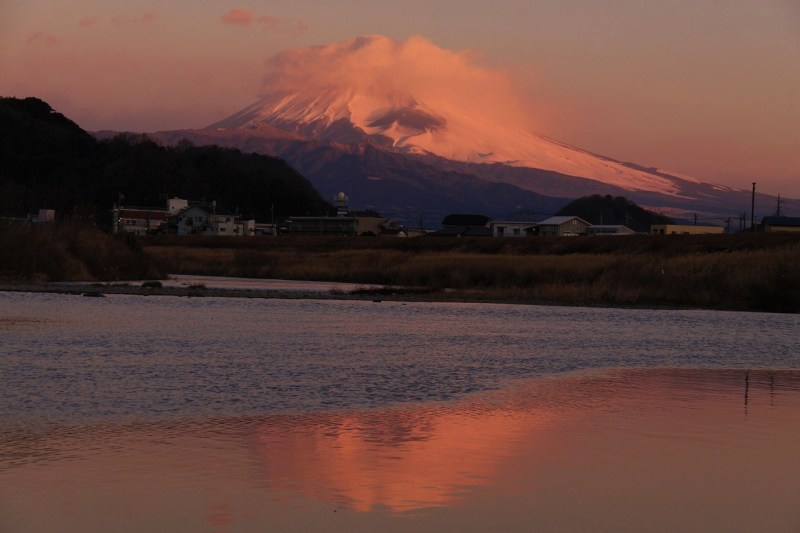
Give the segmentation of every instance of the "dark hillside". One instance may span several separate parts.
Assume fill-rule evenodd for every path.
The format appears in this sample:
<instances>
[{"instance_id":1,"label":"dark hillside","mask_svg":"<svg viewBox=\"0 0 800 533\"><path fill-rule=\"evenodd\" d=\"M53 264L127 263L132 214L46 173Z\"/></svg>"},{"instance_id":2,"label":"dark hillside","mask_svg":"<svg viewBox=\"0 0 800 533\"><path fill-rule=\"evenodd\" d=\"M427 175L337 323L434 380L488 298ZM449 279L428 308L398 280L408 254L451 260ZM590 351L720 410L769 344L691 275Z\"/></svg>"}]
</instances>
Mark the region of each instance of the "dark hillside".
<instances>
[{"instance_id":1,"label":"dark hillside","mask_svg":"<svg viewBox=\"0 0 800 533\"><path fill-rule=\"evenodd\" d=\"M63 209L66 204L74 203L72 191L81 178L89 170L97 148L95 140L73 122L52 110L48 104L36 98L17 99L3 98L0 102L0 201L0 216L23 216L40 208L47 207Z\"/></svg>"},{"instance_id":2,"label":"dark hillside","mask_svg":"<svg viewBox=\"0 0 800 533\"><path fill-rule=\"evenodd\" d=\"M220 209L239 212L263 221L298 214L321 214L334 211L306 179L281 159L262 155L244 155L239 150L212 146L197 147L189 143L180 143L174 147L164 147L141 135L122 135L100 142L45 103L35 98L1 98L0 104L0 217L23 217L42 208L55 209L58 219L82 219L103 225L109 224L112 205L121 199L125 205L161 206L169 196L197 200L216 201Z\"/></svg>"},{"instance_id":3,"label":"dark hillside","mask_svg":"<svg viewBox=\"0 0 800 533\"><path fill-rule=\"evenodd\" d=\"M561 209L557 214L562 215L578 216L594 225L624 225L638 232L649 232L651 224L669 224L673 222L670 218L647 210L622 196L600 195L591 195L574 200Z\"/></svg>"}]
</instances>

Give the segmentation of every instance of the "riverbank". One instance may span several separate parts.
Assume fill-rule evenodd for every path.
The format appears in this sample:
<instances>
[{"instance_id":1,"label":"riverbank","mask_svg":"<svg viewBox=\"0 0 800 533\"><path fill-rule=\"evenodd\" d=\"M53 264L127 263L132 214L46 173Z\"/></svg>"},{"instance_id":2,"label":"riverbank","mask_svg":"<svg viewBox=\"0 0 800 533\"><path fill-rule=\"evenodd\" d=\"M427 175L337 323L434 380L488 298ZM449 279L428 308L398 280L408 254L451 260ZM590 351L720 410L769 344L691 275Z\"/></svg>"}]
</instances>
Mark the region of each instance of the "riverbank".
<instances>
[{"instance_id":1,"label":"riverbank","mask_svg":"<svg viewBox=\"0 0 800 533\"><path fill-rule=\"evenodd\" d=\"M419 302L526 303L538 303L532 302L508 301L491 297L478 291L439 290L423 288L385 287L357 287L350 290L331 289L323 290L316 290L284 288L230 288L202 286L152 286L154 282L118 283L44 282L46 283L0 283L0 292L21 292L62 294L89 297L103 297L107 295L167 296L203 298L202 297L237 298L340 300Z\"/></svg>"},{"instance_id":2,"label":"riverbank","mask_svg":"<svg viewBox=\"0 0 800 533\"><path fill-rule=\"evenodd\" d=\"M436 297L436 291L427 288L395 287L346 283L222 277L213 276L171 275L163 280L112 282L51 282L29 283L0 283L0 292L23 292L61 294L89 297L102 297L108 295L164 296L189 297L309 299L342 300L393 300L420 301L445 298L446 290Z\"/></svg>"},{"instance_id":3,"label":"riverbank","mask_svg":"<svg viewBox=\"0 0 800 533\"><path fill-rule=\"evenodd\" d=\"M56 229L28 230L29 234L5 239L4 256L9 258L0 274L1 290L44 292L275 298L374 299L418 301L453 301L645 308L689 308L800 313L800 234L763 234L548 238L354 238L284 236L236 238L200 237L115 238L94 230ZM206 287L145 287L134 280L167 278L161 273L355 284L359 290L303 291ZM56 282L97 282L97 286Z\"/></svg>"},{"instance_id":4,"label":"riverbank","mask_svg":"<svg viewBox=\"0 0 800 533\"><path fill-rule=\"evenodd\" d=\"M143 251L163 271L185 274L348 282L396 287L425 287L430 299L593 306L697 308L747 311L800 312L800 234L762 234L547 238L375 238L273 237L238 239L164 237L143 241Z\"/></svg>"}]
</instances>

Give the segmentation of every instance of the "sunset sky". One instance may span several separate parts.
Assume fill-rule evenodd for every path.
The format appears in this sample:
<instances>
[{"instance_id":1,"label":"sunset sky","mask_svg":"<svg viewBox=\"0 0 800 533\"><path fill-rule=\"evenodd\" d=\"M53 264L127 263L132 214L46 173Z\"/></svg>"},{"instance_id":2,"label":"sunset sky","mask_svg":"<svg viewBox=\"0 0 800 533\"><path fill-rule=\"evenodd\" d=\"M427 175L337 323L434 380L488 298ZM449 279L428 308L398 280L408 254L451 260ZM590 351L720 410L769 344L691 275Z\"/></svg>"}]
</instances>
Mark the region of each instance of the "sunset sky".
<instances>
[{"instance_id":1,"label":"sunset sky","mask_svg":"<svg viewBox=\"0 0 800 533\"><path fill-rule=\"evenodd\" d=\"M336 43L361 35L378 34L400 41L419 35L443 50L459 52L469 68L479 68L514 88L529 126L537 132L607 156L695 176L706 181L747 188L756 180L760 192L800 198L800 3L795 0L532 0L387 1L277 0L273 1L215 0L157 2L153 0L1 0L0 5L0 96L38 96L85 128L142 131L204 127L254 102L269 83L267 61L283 50Z\"/></svg>"}]
</instances>

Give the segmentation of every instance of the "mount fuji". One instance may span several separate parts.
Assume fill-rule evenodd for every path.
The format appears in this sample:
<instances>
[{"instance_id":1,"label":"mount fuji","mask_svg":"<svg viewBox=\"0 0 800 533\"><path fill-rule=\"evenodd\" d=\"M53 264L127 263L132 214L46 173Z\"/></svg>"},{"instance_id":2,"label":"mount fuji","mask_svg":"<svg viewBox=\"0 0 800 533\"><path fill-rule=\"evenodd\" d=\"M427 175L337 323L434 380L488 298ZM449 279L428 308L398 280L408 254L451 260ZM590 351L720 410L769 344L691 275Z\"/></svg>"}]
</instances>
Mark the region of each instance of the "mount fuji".
<instances>
[{"instance_id":1,"label":"mount fuji","mask_svg":"<svg viewBox=\"0 0 800 533\"><path fill-rule=\"evenodd\" d=\"M262 125L273 126L301 137L343 144L365 142L395 153L418 156L430 155L464 163L479 164L498 164L526 168L543 169L594 180L628 190L650 191L666 194L677 194L680 188L673 179L627 166L621 163L486 118L474 111L460 109L445 101L423 102L410 95L364 94L353 87L342 90L329 90L321 94L304 92L280 93L264 98L243 110L210 126L217 129L256 129ZM685 177L681 179L695 183L699 181Z\"/></svg>"},{"instance_id":2,"label":"mount fuji","mask_svg":"<svg viewBox=\"0 0 800 533\"><path fill-rule=\"evenodd\" d=\"M498 100L506 96L498 79L422 39L398 42L379 36L366 36L334 45L288 51L271 60L272 76L261 99L244 109L201 130L181 130L154 134L164 142L173 143L185 138L196 143L212 143L282 157L306 176L324 196L331 198L339 191L347 191L355 208L370 208L408 222L424 215L436 224L448 212L480 212L496 218L509 217L520 211L551 214L572 199L591 194L623 195L646 207L670 214L697 213L723 218L739 216L749 208L751 192L703 182L694 178L604 157L528 131L506 115L484 111L493 101L482 96L463 98L458 85L475 84L474 93L485 93L499 85ZM433 66L419 73L421 57L433 57ZM758 204L771 205L771 198L759 195Z\"/></svg>"}]
</instances>

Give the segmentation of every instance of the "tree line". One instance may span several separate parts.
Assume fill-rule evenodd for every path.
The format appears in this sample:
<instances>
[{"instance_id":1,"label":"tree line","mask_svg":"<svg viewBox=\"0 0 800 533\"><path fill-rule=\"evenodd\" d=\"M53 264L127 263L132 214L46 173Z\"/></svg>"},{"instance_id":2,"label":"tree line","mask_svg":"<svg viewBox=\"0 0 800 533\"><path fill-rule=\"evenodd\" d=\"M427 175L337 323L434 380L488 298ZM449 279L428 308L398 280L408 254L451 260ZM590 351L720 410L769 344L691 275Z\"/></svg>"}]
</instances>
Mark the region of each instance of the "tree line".
<instances>
[{"instance_id":1,"label":"tree line","mask_svg":"<svg viewBox=\"0 0 800 533\"><path fill-rule=\"evenodd\" d=\"M89 220L103 226L110 225L112 206L118 202L131 206L163 206L168 198L175 197L216 202L219 210L239 213L265 222L297 214L324 214L334 210L303 176L281 159L259 154L244 154L238 150L213 146L195 146L185 141L173 147L163 147L145 135L121 134L107 140L98 140L62 114L56 112L45 102L36 98L0 98L0 200L0 217L23 217L42 208L55 209L58 219Z\"/></svg>"}]
</instances>

